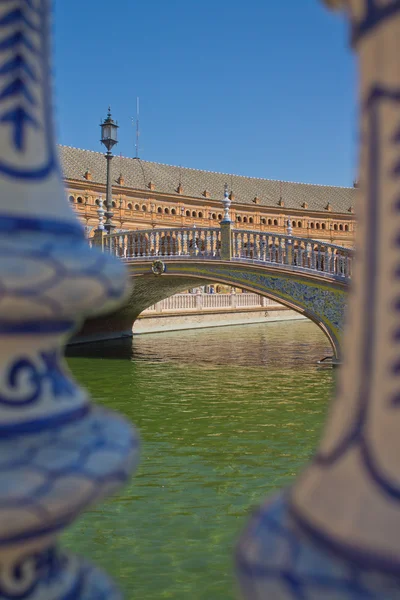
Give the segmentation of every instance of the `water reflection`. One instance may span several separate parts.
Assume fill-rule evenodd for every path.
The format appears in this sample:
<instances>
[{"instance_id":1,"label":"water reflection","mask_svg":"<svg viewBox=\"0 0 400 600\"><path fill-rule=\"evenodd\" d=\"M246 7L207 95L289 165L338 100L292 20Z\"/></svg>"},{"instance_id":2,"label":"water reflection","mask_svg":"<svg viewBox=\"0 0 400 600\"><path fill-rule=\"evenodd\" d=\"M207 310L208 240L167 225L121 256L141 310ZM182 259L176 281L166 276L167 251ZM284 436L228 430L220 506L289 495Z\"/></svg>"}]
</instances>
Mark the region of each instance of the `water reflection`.
<instances>
[{"instance_id":1,"label":"water reflection","mask_svg":"<svg viewBox=\"0 0 400 600\"><path fill-rule=\"evenodd\" d=\"M218 365L231 364L241 366L270 366L289 365L293 367L314 364L324 356L333 354L327 339L316 326L308 321L290 321L285 323L275 323L213 328L140 335L136 335L132 338L103 342L94 345L74 346L68 348L67 356L92 358L141 360L150 361L175 362L185 364L213 364Z\"/></svg>"},{"instance_id":2,"label":"water reflection","mask_svg":"<svg viewBox=\"0 0 400 600\"><path fill-rule=\"evenodd\" d=\"M75 376L88 388L95 400L121 412L140 428L143 445L140 467L136 476L119 496L87 513L65 536L67 546L88 555L119 579L127 599L225 600L234 598L231 558L234 541L250 509L277 488L290 482L311 454L316 443L332 387L332 370L318 371L315 366L317 360L329 353L329 344L320 330L309 322L294 322L232 327L138 336L131 340L99 345L85 357L77 356L75 347L67 360Z\"/></svg>"}]
</instances>

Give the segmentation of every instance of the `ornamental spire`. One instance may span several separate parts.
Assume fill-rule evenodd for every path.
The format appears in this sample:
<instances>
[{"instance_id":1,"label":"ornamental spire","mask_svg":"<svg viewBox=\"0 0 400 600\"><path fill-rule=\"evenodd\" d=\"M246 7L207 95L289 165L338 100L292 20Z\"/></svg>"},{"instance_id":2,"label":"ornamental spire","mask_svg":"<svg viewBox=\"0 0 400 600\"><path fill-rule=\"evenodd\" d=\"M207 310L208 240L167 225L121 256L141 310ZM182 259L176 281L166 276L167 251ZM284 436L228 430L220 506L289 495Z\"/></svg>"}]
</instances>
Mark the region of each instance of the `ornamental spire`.
<instances>
[{"instance_id":1,"label":"ornamental spire","mask_svg":"<svg viewBox=\"0 0 400 600\"><path fill-rule=\"evenodd\" d=\"M224 208L224 216L222 221L221 222L225 223L229 223L231 222L230 213L231 200L229 196L228 185L229 184L225 183L224 190L224 198L223 202Z\"/></svg>"}]
</instances>

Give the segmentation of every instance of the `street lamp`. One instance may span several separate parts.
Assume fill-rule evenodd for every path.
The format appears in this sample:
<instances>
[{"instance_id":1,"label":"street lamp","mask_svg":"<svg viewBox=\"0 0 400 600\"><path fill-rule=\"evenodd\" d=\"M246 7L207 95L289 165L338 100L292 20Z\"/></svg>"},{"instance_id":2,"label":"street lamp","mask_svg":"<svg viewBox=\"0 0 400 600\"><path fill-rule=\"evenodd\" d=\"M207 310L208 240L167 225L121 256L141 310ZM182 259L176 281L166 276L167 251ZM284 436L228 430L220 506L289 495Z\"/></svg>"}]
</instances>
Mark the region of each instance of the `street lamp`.
<instances>
[{"instance_id":1,"label":"street lamp","mask_svg":"<svg viewBox=\"0 0 400 600\"><path fill-rule=\"evenodd\" d=\"M101 130L101 142L107 150L105 157L107 161L107 167L106 202L105 204L106 208L105 215L106 219L105 226L107 233L110 233L115 226L112 222L112 218L113 214L112 209L112 192L111 169L111 161L113 156L111 151L114 145L118 144L117 137L117 132L118 126L112 118L110 106L109 107L107 116L103 123L100 124Z\"/></svg>"}]
</instances>

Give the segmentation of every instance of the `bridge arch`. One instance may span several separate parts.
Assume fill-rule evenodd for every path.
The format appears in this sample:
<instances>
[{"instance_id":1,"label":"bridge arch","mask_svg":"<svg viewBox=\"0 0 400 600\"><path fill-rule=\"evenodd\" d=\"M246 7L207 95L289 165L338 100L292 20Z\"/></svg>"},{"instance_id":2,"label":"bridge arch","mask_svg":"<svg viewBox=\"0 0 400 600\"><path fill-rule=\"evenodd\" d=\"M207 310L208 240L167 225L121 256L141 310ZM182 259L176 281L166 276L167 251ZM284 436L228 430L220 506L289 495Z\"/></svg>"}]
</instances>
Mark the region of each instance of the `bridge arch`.
<instances>
[{"instance_id":1,"label":"bridge arch","mask_svg":"<svg viewBox=\"0 0 400 600\"><path fill-rule=\"evenodd\" d=\"M340 340L344 319L344 315L348 284L334 277L314 274L306 272L302 273L275 266L259 265L244 261L236 262L195 260L195 258L184 260L166 256L159 257L164 262L166 270L162 275L154 275L151 270L152 261L137 259L127 264L133 282L132 291L126 306L107 318L92 320L86 323L80 337L82 341L102 339L131 334L133 323L143 310L170 296L188 289L213 283L227 285L240 288L274 300L294 310L310 319L321 329L329 340L336 358L340 360Z\"/></svg>"}]
</instances>

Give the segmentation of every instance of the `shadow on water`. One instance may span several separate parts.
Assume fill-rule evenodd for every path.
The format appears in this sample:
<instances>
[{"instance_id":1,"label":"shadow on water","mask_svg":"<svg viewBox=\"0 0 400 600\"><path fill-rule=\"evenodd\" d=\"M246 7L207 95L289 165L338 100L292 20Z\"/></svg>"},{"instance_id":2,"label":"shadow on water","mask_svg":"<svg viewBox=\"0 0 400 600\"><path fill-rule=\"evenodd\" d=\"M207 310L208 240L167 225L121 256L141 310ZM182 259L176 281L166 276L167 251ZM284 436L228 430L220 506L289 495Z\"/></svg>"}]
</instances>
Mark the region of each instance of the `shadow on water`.
<instances>
[{"instance_id":1,"label":"shadow on water","mask_svg":"<svg viewBox=\"0 0 400 600\"><path fill-rule=\"evenodd\" d=\"M117 410L138 427L142 441L141 461L137 474L115 498L87 512L63 537L65 546L89 556L119 580L127 600L169 598L177 600L234 600L232 557L234 543L251 508L278 488L290 483L314 451L333 384L333 371L319 371L314 363L329 352L329 344L320 330L310 322L295 321L282 323L228 327L137 336L133 339L99 345L83 357L69 356L67 361L75 377L87 387L95 402Z\"/></svg>"},{"instance_id":2,"label":"shadow on water","mask_svg":"<svg viewBox=\"0 0 400 600\"><path fill-rule=\"evenodd\" d=\"M114 359L122 360L125 359L131 360L132 356L132 338L130 337L115 340L101 341L95 343L81 344L75 344L66 348L66 356L73 358Z\"/></svg>"}]
</instances>

